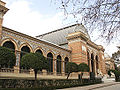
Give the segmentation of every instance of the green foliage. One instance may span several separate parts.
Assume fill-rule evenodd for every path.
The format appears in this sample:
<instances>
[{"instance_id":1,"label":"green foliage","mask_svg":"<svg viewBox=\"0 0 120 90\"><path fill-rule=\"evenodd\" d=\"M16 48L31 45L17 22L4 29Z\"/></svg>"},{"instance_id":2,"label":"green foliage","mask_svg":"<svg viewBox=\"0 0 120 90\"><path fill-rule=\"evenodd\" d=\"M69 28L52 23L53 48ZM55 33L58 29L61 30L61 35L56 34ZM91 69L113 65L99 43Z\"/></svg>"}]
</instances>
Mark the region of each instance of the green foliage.
<instances>
[{"instance_id":1,"label":"green foliage","mask_svg":"<svg viewBox=\"0 0 120 90\"><path fill-rule=\"evenodd\" d=\"M111 78L111 70L110 71L109 69L108 74Z\"/></svg>"},{"instance_id":2,"label":"green foliage","mask_svg":"<svg viewBox=\"0 0 120 90\"><path fill-rule=\"evenodd\" d=\"M113 72L115 76L115 81L120 81L120 71L118 70L110 70L110 72Z\"/></svg>"},{"instance_id":3,"label":"green foliage","mask_svg":"<svg viewBox=\"0 0 120 90\"><path fill-rule=\"evenodd\" d=\"M22 57L21 64L22 67L28 69L34 69L35 77L35 81L37 78L37 74L38 70L47 69L48 69L48 65L50 65L46 62L48 62L42 54L38 53L28 53L26 54Z\"/></svg>"},{"instance_id":4,"label":"green foliage","mask_svg":"<svg viewBox=\"0 0 120 90\"><path fill-rule=\"evenodd\" d=\"M27 69L31 69L29 68L40 70L42 69L42 61L40 60L39 59L34 53L28 53L24 55L21 60L21 66Z\"/></svg>"},{"instance_id":5,"label":"green foliage","mask_svg":"<svg viewBox=\"0 0 120 90\"><path fill-rule=\"evenodd\" d=\"M68 80L68 78L70 74L70 73L75 72L79 71L78 70L78 65L76 63L72 62L68 62L66 65L66 72L68 72L67 78Z\"/></svg>"},{"instance_id":6,"label":"green foliage","mask_svg":"<svg viewBox=\"0 0 120 90\"><path fill-rule=\"evenodd\" d=\"M70 73L75 72L79 71L78 70L78 65L76 63L72 62L68 62L66 65L66 72Z\"/></svg>"},{"instance_id":7,"label":"green foliage","mask_svg":"<svg viewBox=\"0 0 120 90\"><path fill-rule=\"evenodd\" d=\"M0 79L0 90L2 89L5 90L52 90L56 89L73 87L78 86L88 85L97 83L101 83L101 79L100 78L93 80L87 79L83 79L83 83L81 83L81 81L77 79L67 79L69 80L63 79L43 79L35 81L37 82L37 87L34 86L34 84L35 80L31 80L17 79ZM7 88L9 89L6 89Z\"/></svg>"},{"instance_id":8,"label":"green foliage","mask_svg":"<svg viewBox=\"0 0 120 90\"><path fill-rule=\"evenodd\" d=\"M44 69L48 70L49 68L49 62L43 55L38 52L37 52L34 54L38 57L42 64L42 69Z\"/></svg>"},{"instance_id":9,"label":"green foliage","mask_svg":"<svg viewBox=\"0 0 120 90\"><path fill-rule=\"evenodd\" d=\"M89 72L89 66L85 63L80 63L78 66L78 71L83 72Z\"/></svg>"},{"instance_id":10,"label":"green foliage","mask_svg":"<svg viewBox=\"0 0 120 90\"><path fill-rule=\"evenodd\" d=\"M13 53L10 49L3 47L0 46L0 68L4 68L2 67L9 68L13 68L14 65L15 67L16 58L14 52Z\"/></svg>"}]
</instances>

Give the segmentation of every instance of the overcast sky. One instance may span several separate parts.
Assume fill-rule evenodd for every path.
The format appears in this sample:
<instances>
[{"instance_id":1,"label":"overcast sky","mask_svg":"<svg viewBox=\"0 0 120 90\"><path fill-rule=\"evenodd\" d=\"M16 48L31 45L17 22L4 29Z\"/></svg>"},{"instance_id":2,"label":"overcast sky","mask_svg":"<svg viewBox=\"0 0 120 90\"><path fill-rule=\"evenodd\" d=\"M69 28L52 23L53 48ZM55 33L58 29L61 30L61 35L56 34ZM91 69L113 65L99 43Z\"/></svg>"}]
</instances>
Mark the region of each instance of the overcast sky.
<instances>
[{"instance_id":1,"label":"overcast sky","mask_svg":"<svg viewBox=\"0 0 120 90\"><path fill-rule=\"evenodd\" d=\"M64 18L64 16L63 12L59 9L57 9L57 4L56 6L53 2L51 3L52 0L1 0L5 2L6 2L6 7L10 9L6 14L4 17L3 27L4 26L10 28L17 31L34 37L35 36L43 34L54 30L57 29L61 28L61 27L69 25L75 22L77 20L71 16L67 19ZM106 50L107 54L108 52L111 56L113 52L117 51L116 45L118 45L118 42L115 41L114 44L112 41L111 44L107 45L103 42L100 40L96 40L96 37L97 33L95 33L91 36L92 40L93 41L94 41L98 44L102 44Z\"/></svg>"}]
</instances>

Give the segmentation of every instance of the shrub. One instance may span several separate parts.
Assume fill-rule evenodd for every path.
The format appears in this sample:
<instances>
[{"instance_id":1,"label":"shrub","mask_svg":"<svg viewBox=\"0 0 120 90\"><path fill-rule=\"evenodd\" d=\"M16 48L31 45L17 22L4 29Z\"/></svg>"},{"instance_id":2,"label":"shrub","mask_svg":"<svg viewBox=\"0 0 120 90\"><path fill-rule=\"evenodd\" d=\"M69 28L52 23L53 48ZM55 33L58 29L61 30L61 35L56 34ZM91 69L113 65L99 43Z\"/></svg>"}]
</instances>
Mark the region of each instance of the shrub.
<instances>
[{"instance_id":1,"label":"shrub","mask_svg":"<svg viewBox=\"0 0 120 90\"><path fill-rule=\"evenodd\" d=\"M28 87L28 90L38 90L37 88L39 88L39 90L48 90L49 87L49 90L58 89L59 88L60 89L60 88L69 88L69 87L82 86L82 85L90 85L90 84L101 83L101 79L99 78L94 80L89 80L89 79L83 79L83 83L81 83L81 81L77 79L57 79L57 80L51 80L51 79L48 79L46 80L46 79L38 80L36 81L37 82L37 88L35 89L34 82L35 82L35 80L24 80L24 79L20 80L19 79L0 79L0 87L1 87L0 90L1 90L1 88L17 88L16 90L24 90L24 88L26 88L25 90L27 90ZM10 90L10 89L7 89ZM14 90L14 89L11 89ZM21 89L21 88L23 88ZM33 88L31 89L31 88Z\"/></svg>"},{"instance_id":2,"label":"shrub","mask_svg":"<svg viewBox=\"0 0 120 90\"><path fill-rule=\"evenodd\" d=\"M16 58L14 52L13 53L10 49L3 47L0 46L0 68L13 68L14 65L15 67Z\"/></svg>"}]
</instances>

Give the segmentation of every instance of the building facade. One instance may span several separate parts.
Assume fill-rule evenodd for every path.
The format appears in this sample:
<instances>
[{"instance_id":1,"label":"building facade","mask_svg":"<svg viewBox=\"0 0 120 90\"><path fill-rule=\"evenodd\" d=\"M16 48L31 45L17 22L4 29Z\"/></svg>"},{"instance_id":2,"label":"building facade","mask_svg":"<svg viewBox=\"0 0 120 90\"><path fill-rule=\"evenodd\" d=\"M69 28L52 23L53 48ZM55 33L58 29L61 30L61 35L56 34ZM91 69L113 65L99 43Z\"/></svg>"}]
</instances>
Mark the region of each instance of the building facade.
<instances>
[{"instance_id":1,"label":"building facade","mask_svg":"<svg viewBox=\"0 0 120 90\"><path fill-rule=\"evenodd\" d=\"M90 69L90 72L94 72L96 76L100 74L106 74L105 62L104 57L104 48L100 45L98 45L91 41L90 36L89 36L87 31L84 26L80 24L76 24L69 26L41 35L36 36L35 38L30 36L2 26L3 18L4 14L9 10L5 7L5 3L1 1L0 2L0 46L3 46L11 49L15 52L16 58L15 72L19 73L22 71L20 71L22 67L20 65L20 61L22 56L26 53L28 53L33 52L33 53L37 52L41 53L46 57L48 58L49 62L50 69L48 72L55 75L65 75L65 66L67 62L74 62L78 64L82 63L83 62L89 65Z\"/></svg>"},{"instance_id":2,"label":"building facade","mask_svg":"<svg viewBox=\"0 0 120 90\"><path fill-rule=\"evenodd\" d=\"M107 73L109 70L114 70L115 68L115 64L114 59L112 59L106 52L104 55L105 59L106 69Z\"/></svg>"}]
</instances>

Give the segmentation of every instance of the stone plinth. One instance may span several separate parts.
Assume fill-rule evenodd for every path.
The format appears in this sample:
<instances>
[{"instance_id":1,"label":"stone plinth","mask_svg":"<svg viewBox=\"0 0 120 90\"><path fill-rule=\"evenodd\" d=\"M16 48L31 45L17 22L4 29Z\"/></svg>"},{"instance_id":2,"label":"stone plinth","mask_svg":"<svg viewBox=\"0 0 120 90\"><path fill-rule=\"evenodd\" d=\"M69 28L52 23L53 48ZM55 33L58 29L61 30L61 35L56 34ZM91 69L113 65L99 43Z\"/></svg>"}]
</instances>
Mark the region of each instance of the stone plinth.
<instances>
[{"instance_id":1,"label":"stone plinth","mask_svg":"<svg viewBox=\"0 0 120 90\"><path fill-rule=\"evenodd\" d=\"M47 75L47 70L43 69L42 71L43 75Z\"/></svg>"},{"instance_id":2,"label":"stone plinth","mask_svg":"<svg viewBox=\"0 0 120 90\"><path fill-rule=\"evenodd\" d=\"M14 66L14 73L16 73L16 74L20 72L20 70L19 72L20 68L16 66Z\"/></svg>"},{"instance_id":3,"label":"stone plinth","mask_svg":"<svg viewBox=\"0 0 120 90\"><path fill-rule=\"evenodd\" d=\"M30 69L30 75L34 75L34 70L32 69Z\"/></svg>"}]
</instances>

